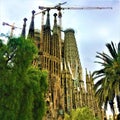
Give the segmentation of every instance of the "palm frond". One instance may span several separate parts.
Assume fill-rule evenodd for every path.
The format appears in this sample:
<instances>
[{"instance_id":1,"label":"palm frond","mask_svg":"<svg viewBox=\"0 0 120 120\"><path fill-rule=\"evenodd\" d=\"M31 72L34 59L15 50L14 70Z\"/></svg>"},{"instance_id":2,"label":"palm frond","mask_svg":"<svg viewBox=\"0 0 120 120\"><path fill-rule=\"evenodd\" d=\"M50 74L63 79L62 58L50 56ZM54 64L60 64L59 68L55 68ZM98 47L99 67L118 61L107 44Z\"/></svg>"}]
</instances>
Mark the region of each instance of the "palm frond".
<instances>
[{"instance_id":1,"label":"palm frond","mask_svg":"<svg viewBox=\"0 0 120 120\"><path fill-rule=\"evenodd\" d=\"M117 95L116 97L118 109L120 113L120 95Z\"/></svg>"},{"instance_id":2,"label":"palm frond","mask_svg":"<svg viewBox=\"0 0 120 120\"><path fill-rule=\"evenodd\" d=\"M94 86L94 91L98 91L96 90L100 89L102 81L100 79Z\"/></svg>"},{"instance_id":3,"label":"palm frond","mask_svg":"<svg viewBox=\"0 0 120 120\"><path fill-rule=\"evenodd\" d=\"M111 44L109 43L106 44L106 46L108 49L112 57L115 59L117 58L117 53L113 43L112 41Z\"/></svg>"},{"instance_id":4,"label":"palm frond","mask_svg":"<svg viewBox=\"0 0 120 120\"><path fill-rule=\"evenodd\" d=\"M114 114L114 104L113 100L109 100L109 104L112 111Z\"/></svg>"},{"instance_id":5,"label":"palm frond","mask_svg":"<svg viewBox=\"0 0 120 120\"><path fill-rule=\"evenodd\" d=\"M99 74L95 76L93 76L93 81L96 81L97 78L101 78L105 76L104 73L103 74Z\"/></svg>"},{"instance_id":6,"label":"palm frond","mask_svg":"<svg viewBox=\"0 0 120 120\"><path fill-rule=\"evenodd\" d=\"M94 63L97 63L102 65L100 66L104 66L108 65L104 62L95 61Z\"/></svg>"},{"instance_id":7,"label":"palm frond","mask_svg":"<svg viewBox=\"0 0 120 120\"><path fill-rule=\"evenodd\" d=\"M102 60L103 60L103 62L107 64L111 64L113 60L110 56L104 53L101 53L97 52L98 56L97 54L96 57Z\"/></svg>"},{"instance_id":8,"label":"palm frond","mask_svg":"<svg viewBox=\"0 0 120 120\"><path fill-rule=\"evenodd\" d=\"M118 55L120 52L120 41L118 44Z\"/></svg>"},{"instance_id":9,"label":"palm frond","mask_svg":"<svg viewBox=\"0 0 120 120\"><path fill-rule=\"evenodd\" d=\"M106 97L104 104L104 109L107 110L107 109L108 97Z\"/></svg>"},{"instance_id":10,"label":"palm frond","mask_svg":"<svg viewBox=\"0 0 120 120\"><path fill-rule=\"evenodd\" d=\"M105 69L104 68L99 70L98 70L92 73L95 75L105 74L103 73L105 73Z\"/></svg>"}]
</instances>

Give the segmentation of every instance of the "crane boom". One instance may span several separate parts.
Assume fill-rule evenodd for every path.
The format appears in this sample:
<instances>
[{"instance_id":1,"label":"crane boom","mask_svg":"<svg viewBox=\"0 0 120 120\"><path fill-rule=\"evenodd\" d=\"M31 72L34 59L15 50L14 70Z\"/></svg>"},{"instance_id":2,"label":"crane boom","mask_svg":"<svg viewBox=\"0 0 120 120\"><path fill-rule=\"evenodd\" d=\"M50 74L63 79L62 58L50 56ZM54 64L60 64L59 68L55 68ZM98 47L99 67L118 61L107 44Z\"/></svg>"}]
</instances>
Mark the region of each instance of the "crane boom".
<instances>
[{"instance_id":1,"label":"crane boom","mask_svg":"<svg viewBox=\"0 0 120 120\"><path fill-rule=\"evenodd\" d=\"M62 2L64 3L58 3L60 4L53 6L55 7L49 7L39 6L39 9L43 11L41 11L33 15L37 15L43 13L44 13L48 10L47 9L51 8L49 9L53 8L57 8L64 4L68 3L66 2Z\"/></svg>"},{"instance_id":2,"label":"crane boom","mask_svg":"<svg viewBox=\"0 0 120 120\"><path fill-rule=\"evenodd\" d=\"M13 30L15 27L14 25L15 24L11 25L5 22L3 22L3 26L4 25L10 26Z\"/></svg>"},{"instance_id":3,"label":"crane boom","mask_svg":"<svg viewBox=\"0 0 120 120\"><path fill-rule=\"evenodd\" d=\"M39 8L43 9L41 10L46 9L52 9L65 10L66 9L71 10L69 9L78 10L82 10L87 9L85 10L89 9L87 10L100 9L112 9L112 7L60 7L62 6L54 7L49 7L39 6Z\"/></svg>"},{"instance_id":4,"label":"crane boom","mask_svg":"<svg viewBox=\"0 0 120 120\"><path fill-rule=\"evenodd\" d=\"M2 25L6 25L11 27L12 29L19 28L17 29L22 29L22 28L14 26L14 24L12 25L8 23L4 22L3 23Z\"/></svg>"},{"instance_id":5,"label":"crane boom","mask_svg":"<svg viewBox=\"0 0 120 120\"><path fill-rule=\"evenodd\" d=\"M60 3L57 5L53 7L51 7L39 6L39 9L43 10L44 12L48 10L46 9L51 9L49 10L53 9L57 9L59 12L58 11L59 23L61 27L62 22L61 24L62 19L61 21L62 15L61 10L100 10L104 9L102 10L107 9L112 9L112 7L99 7L101 6L93 7L61 7L61 5L68 3L66 2L62 3ZM40 11L40 13L41 13L41 12ZM43 23L43 22L42 21L42 23Z\"/></svg>"},{"instance_id":6,"label":"crane boom","mask_svg":"<svg viewBox=\"0 0 120 120\"><path fill-rule=\"evenodd\" d=\"M14 22L13 25L12 25L8 23L4 22L1 24L5 26L6 25L12 28L11 29L10 37L14 36L13 35L13 30L17 28L19 29L23 29L15 26L14 27Z\"/></svg>"},{"instance_id":7,"label":"crane boom","mask_svg":"<svg viewBox=\"0 0 120 120\"><path fill-rule=\"evenodd\" d=\"M69 9L72 9L72 10L94 10L94 9L98 9L99 10L99 9L112 9L112 7L62 7L62 8L60 8L60 9L64 10L64 9L68 9L69 10ZM59 9L59 8L58 9Z\"/></svg>"},{"instance_id":8,"label":"crane boom","mask_svg":"<svg viewBox=\"0 0 120 120\"><path fill-rule=\"evenodd\" d=\"M44 6L39 6L39 9L43 11L41 11L35 14L36 15L43 13L42 14L42 19L41 26L42 26L44 22L44 17L45 13L49 8L49 10L54 9L58 10L59 24L61 28L62 22L61 18L62 20L62 15L61 10L99 10L112 9L112 7L103 6L91 7L93 6L89 7L61 7L61 5L63 5L67 3L68 2L62 2L64 3L59 3L56 5L52 7L48 6L50 7L46 6L48 7Z\"/></svg>"}]
</instances>

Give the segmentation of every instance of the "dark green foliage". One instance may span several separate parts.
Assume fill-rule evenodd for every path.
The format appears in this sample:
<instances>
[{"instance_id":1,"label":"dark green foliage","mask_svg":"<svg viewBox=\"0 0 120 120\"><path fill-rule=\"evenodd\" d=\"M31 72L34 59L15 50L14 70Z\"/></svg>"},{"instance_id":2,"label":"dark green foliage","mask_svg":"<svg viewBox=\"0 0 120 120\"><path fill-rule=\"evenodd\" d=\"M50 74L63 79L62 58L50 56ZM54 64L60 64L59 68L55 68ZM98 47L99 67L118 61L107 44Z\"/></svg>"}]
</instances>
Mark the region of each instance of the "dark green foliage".
<instances>
[{"instance_id":1,"label":"dark green foliage","mask_svg":"<svg viewBox=\"0 0 120 120\"><path fill-rule=\"evenodd\" d=\"M42 120L42 118L45 112L45 102L44 95L47 89L47 74L45 71L41 71L33 66L32 67L32 62L37 53L37 50L34 44L31 39L17 38L11 38L13 39L9 39L8 43L6 45L2 43L2 40L0 40L0 120Z\"/></svg>"},{"instance_id":2,"label":"dark green foliage","mask_svg":"<svg viewBox=\"0 0 120 120\"><path fill-rule=\"evenodd\" d=\"M30 68L28 74L30 75L28 75L32 82L31 83L32 87L33 86L34 99L34 103L33 114L34 120L42 120L42 118L45 112L45 104L44 95L47 90L47 83L46 79L47 75L47 72L43 71L45 72L41 72L40 70L32 68ZM34 82L33 80L34 78ZM39 79L40 78L42 79Z\"/></svg>"}]
</instances>

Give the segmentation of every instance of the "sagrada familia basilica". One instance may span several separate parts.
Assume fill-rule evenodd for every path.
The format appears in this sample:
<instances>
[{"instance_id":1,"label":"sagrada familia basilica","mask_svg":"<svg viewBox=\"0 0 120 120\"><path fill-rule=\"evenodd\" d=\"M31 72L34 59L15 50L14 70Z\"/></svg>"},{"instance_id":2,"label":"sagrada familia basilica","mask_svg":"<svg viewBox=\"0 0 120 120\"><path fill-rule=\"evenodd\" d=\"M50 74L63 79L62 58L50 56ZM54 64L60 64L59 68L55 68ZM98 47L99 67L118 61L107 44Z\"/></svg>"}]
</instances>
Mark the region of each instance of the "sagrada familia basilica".
<instances>
[{"instance_id":1,"label":"sagrada familia basilica","mask_svg":"<svg viewBox=\"0 0 120 120\"><path fill-rule=\"evenodd\" d=\"M47 70L48 72L48 91L46 95L45 94L47 108L48 108L45 115L44 120L63 120L64 118L64 113L68 113L69 114L72 109L75 109L87 106L91 109L92 109L94 115L100 117L101 115L101 111L98 106L97 101L94 95L93 85L92 78L91 74L87 72L87 68L86 71L85 80L83 80L83 75L82 71L83 71L77 46L74 29L70 28L66 29L67 30L62 31L60 25L58 25L57 18L58 15L60 18L61 12L57 15L56 13L53 15L54 19L54 24L55 25L51 26L50 21L50 10L48 9L45 11L47 12L46 19L46 23L42 25L41 30L38 30L34 28L34 21L35 11L32 11L32 17L28 34L28 37L32 38L38 48L38 58L36 58L33 62L33 64L38 66L41 70ZM24 19L24 22L22 31L22 35L25 36L26 19ZM63 32L64 34L64 39L62 39L61 34Z\"/></svg>"}]
</instances>

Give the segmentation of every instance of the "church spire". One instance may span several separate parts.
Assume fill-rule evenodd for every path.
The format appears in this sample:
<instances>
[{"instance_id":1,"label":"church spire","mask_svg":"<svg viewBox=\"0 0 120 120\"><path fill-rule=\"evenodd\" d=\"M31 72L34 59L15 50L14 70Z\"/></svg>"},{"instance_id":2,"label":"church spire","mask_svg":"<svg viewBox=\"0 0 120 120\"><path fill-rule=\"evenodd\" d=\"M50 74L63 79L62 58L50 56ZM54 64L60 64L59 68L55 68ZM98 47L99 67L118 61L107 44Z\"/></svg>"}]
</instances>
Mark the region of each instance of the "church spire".
<instances>
[{"instance_id":1,"label":"church spire","mask_svg":"<svg viewBox=\"0 0 120 120\"><path fill-rule=\"evenodd\" d=\"M48 7L47 11L47 15L46 26L48 28L50 28L50 14L49 13L50 9Z\"/></svg>"},{"instance_id":2,"label":"church spire","mask_svg":"<svg viewBox=\"0 0 120 120\"><path fill-rule=\"evenodd\" d=\"M28 35L28 37L33 38L34 38L34 17L35 11L33 9L32 13L32 17L29 30Z\"/></svg>"},{"instance_id":3,"label":"church spire","mask_svg":"<svg viewBox=\"0 0 120 120\"><path fill-rule=\"evenodd\" d=\"M53 16L54 16L54 24L53 29L53 33L58 33L58 29L57 22L57 17L56 19L57 15L55 12Z\"/></svg>"},{"instance_id":4,"label":"church spire","mask_svg":"<svg viewBox=\"0 0 120 120\"><path fill-rule=\"evenodd\" d=\"M24 20L23 27L21 35L22 36L25 38L26 32L26 24L27 18L25 18L24 17L23 22Z\"/></svg>"},{"instance_id":5,"label":"church spire","mask_svg":"<svg viewBox=\"0 0 120 120\"><path fill-rule=\"evenodd\" d=\"M58 14L54 13L54 26L58 25L57 24L57 18L56 20L57 15Z\"/></svg>"}]
</instances>

